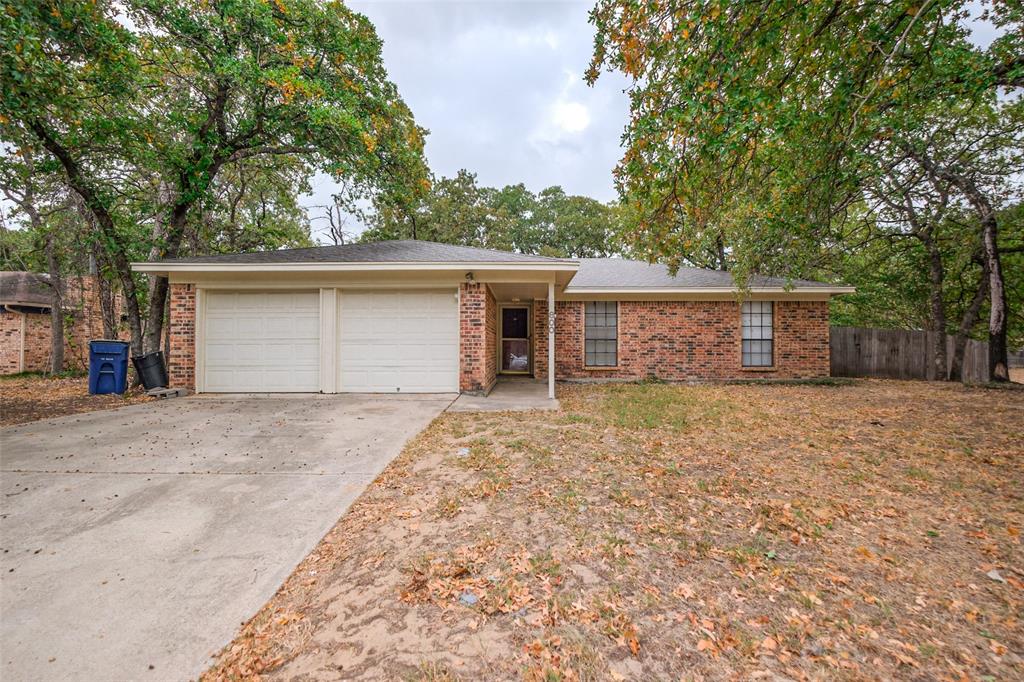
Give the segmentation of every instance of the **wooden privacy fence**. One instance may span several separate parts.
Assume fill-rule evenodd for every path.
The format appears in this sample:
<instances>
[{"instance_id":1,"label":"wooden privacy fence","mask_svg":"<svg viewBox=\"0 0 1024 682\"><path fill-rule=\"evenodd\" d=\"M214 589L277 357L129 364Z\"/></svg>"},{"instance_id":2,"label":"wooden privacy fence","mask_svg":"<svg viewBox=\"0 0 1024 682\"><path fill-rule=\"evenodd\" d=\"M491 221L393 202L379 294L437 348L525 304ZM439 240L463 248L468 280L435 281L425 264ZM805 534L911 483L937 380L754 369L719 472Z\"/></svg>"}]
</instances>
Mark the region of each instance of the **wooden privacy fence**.
<instances>
[{"instance_id":1,"label":"wooden privacy fence","mask_svg":"<svg viewBox=\"0 0 1024 682\"><path fill-rule=\"evenodd\" d=\"M830 337L831 375L839 377L879 377L901 379L935 380L933 342L937 332L908 330L848 327L832 327ZM988 366L988 343L968 339L964 354L962 379L966 383L984 383L990 381ZM947 351L947 370L952 361L954 346L954 337L945 335Z\"/></svg>"}]
</instances>

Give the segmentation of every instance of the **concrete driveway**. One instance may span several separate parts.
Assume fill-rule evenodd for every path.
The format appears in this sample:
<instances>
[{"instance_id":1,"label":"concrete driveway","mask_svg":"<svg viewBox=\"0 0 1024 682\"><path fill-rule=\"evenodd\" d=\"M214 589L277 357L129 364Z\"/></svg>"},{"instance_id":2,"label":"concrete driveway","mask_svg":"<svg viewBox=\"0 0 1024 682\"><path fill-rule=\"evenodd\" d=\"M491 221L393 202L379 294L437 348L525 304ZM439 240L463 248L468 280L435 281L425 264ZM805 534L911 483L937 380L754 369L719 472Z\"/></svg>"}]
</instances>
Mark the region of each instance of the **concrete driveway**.
<instances>
[{"instance_id":1,"label":"concrete driveway","mask_svg":"<svg viewBox=\"0 0 1024 682\"><path fill-rule=\"evenodd\" d=\"M210 656L231 640L241 623L254 614L360 493L413 436L450 404L454 396L200 396L77 415L0 430L0 677L5 680L177 680L194 678L207 666Z\"/></svg>"}]
</instances>

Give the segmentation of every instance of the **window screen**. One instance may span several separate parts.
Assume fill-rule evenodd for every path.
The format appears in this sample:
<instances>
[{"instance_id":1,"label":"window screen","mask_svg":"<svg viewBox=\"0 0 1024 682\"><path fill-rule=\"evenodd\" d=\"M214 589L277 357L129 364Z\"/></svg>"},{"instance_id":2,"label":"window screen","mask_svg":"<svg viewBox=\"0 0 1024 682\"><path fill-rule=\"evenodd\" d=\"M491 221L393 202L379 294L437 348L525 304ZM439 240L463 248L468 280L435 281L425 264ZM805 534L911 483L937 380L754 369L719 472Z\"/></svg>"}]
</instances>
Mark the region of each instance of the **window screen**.
<instances>
[{"instance_id":1,"label":"window screen","mask_svg":"<svg viewBox=\"0 0 1024 682\"><path fill-rule=\"evenodd\" d=\"M742 303L741 313L742 319L742 366L747 367L769 367L773 365L773 303L769 301L751 301Z\"/></svg>"},{"instance_id":2,"label":"window screen","mask_svg":"<svg viewBox=\"0 0 1024 682\"><path fill-rule=\"evenodd\" d=\"M597 367L602 366L617 366L617 302L585 302L585 365Z\"/></svg>"}]
</instances>

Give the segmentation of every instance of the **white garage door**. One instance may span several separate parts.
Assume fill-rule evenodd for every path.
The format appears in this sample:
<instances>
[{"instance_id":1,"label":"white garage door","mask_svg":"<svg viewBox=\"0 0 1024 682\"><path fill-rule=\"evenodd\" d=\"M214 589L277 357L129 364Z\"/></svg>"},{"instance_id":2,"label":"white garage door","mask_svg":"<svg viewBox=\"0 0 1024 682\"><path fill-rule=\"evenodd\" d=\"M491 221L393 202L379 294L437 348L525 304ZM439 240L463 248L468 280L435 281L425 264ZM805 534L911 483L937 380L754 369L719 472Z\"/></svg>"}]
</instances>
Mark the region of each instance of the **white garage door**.
<instances>
[{"instance_id":1,"label":"white garage door","mask_svg":"<svg viewBox=\"0 0 1024 682\"><path fill-rule=\"evenodd\" d=\"M394 291L361 291L345 290L340 292L339 345L340 390L344 392L454 392L458 390L459 318L457 296L455 290L435 291L410 290Z\"/></svg>"},{"instance_id":2,"label":"white garage door","mask_svg":"<svg viewBox=\"0 0 1024 682\"><path fill-rule=\"evenodd\" d=\"M319 291L311 292L208 292L204 299L204 390L210 392L316 392L320 391L319 372Z\"/></svg>"}]
</instances>

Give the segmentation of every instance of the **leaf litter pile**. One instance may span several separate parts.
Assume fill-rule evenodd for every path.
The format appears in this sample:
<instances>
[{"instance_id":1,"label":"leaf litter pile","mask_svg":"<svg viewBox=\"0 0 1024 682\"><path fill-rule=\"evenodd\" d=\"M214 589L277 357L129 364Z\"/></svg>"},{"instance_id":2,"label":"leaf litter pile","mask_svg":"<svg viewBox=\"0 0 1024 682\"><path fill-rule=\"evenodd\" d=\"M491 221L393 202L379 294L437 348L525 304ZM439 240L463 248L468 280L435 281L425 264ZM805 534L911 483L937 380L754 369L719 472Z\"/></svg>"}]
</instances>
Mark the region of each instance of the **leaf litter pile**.
<instances>
[{"instance_id":1,"label":"leaf litter pile","mask_svg":"<svg viewBox=\"0 0 1024 682\"><path fill-rule=\"evenodd\" d=\"M23 375L0 379L0 427L92 411L121 407L131 404L152 400L140 387L129 389L125 394L89 395L88 377L48 377L37 375Z\"/></svg>"},{"instance_id":2,"label":"leaf litter pile","mask_svg":"<svg viewBox=\"0 0 1024 682\"><path fill-rule=\"evenodd\" d=\"M1021 679L1024 675L1024 557L1020 545L1024 516L1024 393L919 382L861 381L844 385L562 386L560 412L444 414L406 447L219 657L204 679L509 679L544 680L699 679Z\"/></svg>"}]
</instances>

